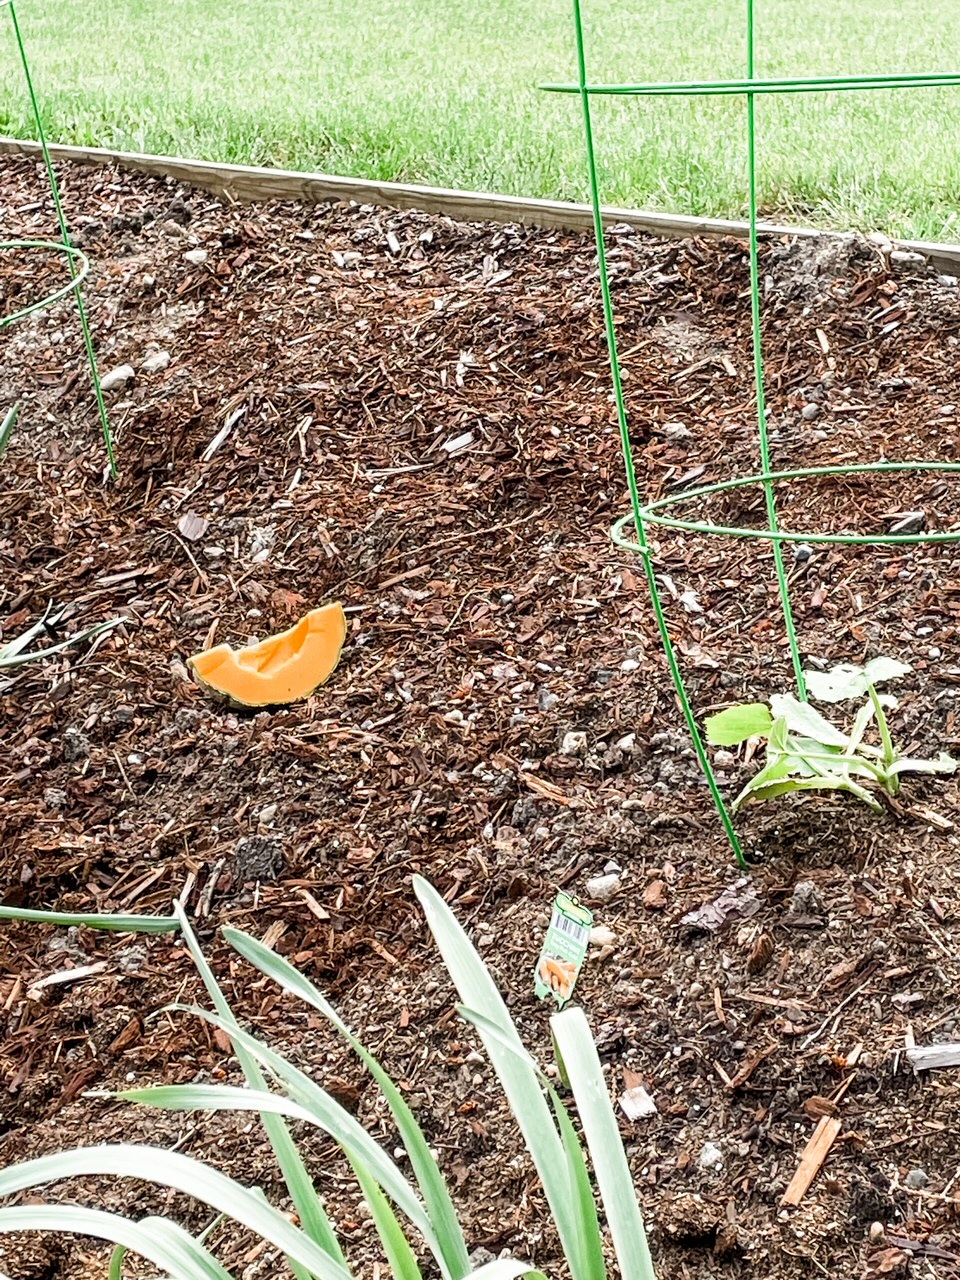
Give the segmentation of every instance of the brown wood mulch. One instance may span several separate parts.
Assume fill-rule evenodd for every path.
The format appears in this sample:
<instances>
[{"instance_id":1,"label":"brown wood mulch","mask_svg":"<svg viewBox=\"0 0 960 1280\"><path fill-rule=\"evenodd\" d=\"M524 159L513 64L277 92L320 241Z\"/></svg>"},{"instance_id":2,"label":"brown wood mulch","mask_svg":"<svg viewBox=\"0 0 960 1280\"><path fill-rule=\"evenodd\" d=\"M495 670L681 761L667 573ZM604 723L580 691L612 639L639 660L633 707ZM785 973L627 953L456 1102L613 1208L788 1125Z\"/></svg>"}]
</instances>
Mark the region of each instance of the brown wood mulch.
<instances>
[{"instance_id":1,"label":"brown wood mulch","mask_svg":"<svg viewBox=\"0 0 960 1280\"><path fill-rule=\"evenodd\" d=\"M958 1038L957 781L912 779L882 820L848 800L812 799L750 810L738 823L756 867L739 881L681 723L637 560L612 546L607 528L626 507L591 245L581 237L348 207L229 206L161 180L65 166L64 199L78 239L95 262L87 293L103 371L130 364L136 375L108 393L122 476L108 485L74 314L65 304L1 331L0 407L25 406L0 474L0 640L10 640L54 602L73 611L67 630L119 615L124 625L92 646L0 678L0 844L5 902L33 907L164 913L176 897L191 911L214 966L245 1019L328 1085L392 1149L397 1142L374 1091L324 1025L243 970L216 933L227 922L265 936L326 990L403 1085L456 1188L471 1248L524 1255L557 1272L544 1206L491 1071L464 1027L409 888L414 871L431 878L471 928L534 1051L548 1060L547 1012L533 1000L531 973L553 892L619 870L619 892L594 910L613 938L594 950L578 986L614 1092L642 1082L658 1112L622 1125L661 1277L721 1276L746 1266L770 1276L957 1274L957 1069L913 1075L904 1049ZM119 1137L174 1145L282 1196L261 1131L249 1118L154 1115L89 1095L131 1082L237 1079L228 1049L207 1027L161 1008L202 995L176 938L130 938L11 924L0 931L2 1161ZM763 264L771 429L777 465L957 457L960 302L956 282L860 240L844 246L764 245ZM611 264L641 484L652 495L755 471L747 261L742 243L663 243L625 230L611 234ZM804 654L831 662L887 653L913 664L891 724L911 753L957 748L958 551L944 547L819 549L787 559ZM789 666L766 545L667 533L654 537L655 564L698 713L789 687ZM249 715L212 706L188 677L184 659L209 643L264 635L331 597L347 606L350 637L335 678L305 705ZM783 520L793 529L879 531L915 509L936 529L960 522L957 486L941 473L790 483L781 490ZM376 1261L358 1193L329 1142L304 1137L315 1174L354 1258ZM5 1240L0 1269L23 1280L87 1276L105 1255L89 1242ZM54 227L49 197L32 160L0 164L3 236L49 237ZM41 1191L121 1209L172 1213L199 1229L207 1211L144 1185L82 1184ZM45 253L0 256L0 315L38 296L63 267ZM279 1275L283 1264L243 1235L221 1227L212 1239L238 1276ZM715 498L701 512L724 523L762 524L762 494L751 488ZM727 888L738 907L714 933L681 922ZM721 757L720 782L731 795L754 766ZM41 979L93 964L86 978L43 986ZM584 755L560 751L568 732L586 734Z\"/></svg>"}]
</instances>

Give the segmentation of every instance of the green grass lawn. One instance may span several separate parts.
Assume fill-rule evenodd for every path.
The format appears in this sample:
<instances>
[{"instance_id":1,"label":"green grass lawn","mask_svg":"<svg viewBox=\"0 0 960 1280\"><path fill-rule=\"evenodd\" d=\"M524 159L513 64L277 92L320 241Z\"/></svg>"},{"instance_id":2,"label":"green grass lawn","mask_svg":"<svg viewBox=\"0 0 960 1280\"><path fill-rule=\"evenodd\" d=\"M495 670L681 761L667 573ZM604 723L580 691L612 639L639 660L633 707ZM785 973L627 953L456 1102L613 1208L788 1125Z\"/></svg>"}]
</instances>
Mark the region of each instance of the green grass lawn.
<instances>
[{"instance_id":1,"label":"green grass lawn","mask_svg":"<svg viewBox=\"0 0 960 1280\"><path fill-rule=\"evenodd\" d=\"M572 79L574 52L569 0L136 0L18 0L18 12L51 137L58 141L563 199L587 198L577 99L536 93L537 81ZM759 98L760 196L764 212L795 221L960 241L960 89ZM606 201L696 214L740 216L745 210L744 106L741 99L597 101L595 122ZM960 71L960 12L951 0L756 0L758 75ZM744 74L744 0L584 0L591 79L621 80L735 77ZM8 13L0 7L0 134L33 135Z\"/></svg>"}]
</instances>

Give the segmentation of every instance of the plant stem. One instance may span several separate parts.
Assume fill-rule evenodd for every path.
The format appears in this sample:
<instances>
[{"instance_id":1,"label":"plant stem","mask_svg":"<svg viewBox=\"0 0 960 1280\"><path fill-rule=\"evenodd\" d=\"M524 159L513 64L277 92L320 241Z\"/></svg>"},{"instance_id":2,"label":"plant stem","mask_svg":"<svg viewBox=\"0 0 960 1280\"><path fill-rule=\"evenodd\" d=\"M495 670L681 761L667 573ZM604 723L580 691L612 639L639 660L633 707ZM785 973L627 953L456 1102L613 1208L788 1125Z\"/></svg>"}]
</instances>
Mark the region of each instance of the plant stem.
<instances>
[{"instance_id":1,"label":"plant stem","mask_svg":"<svg viewBox=\"0 0 960 1280\"><path fill-rule=\"evenodd\" d=\"M788 738L788 747L794 747L787 753L808 765L817 776L836 776L837 769L822 768L818 762L825 762L827 766L846 761L855 761L870 773L874 779L886 785L887 774L885 769L857 752L850 754L843 753L838 755L801 750L792 739Z\"/></svg>"},{"instance_id":2,"label":"plant stem","mask_svg":"<svg viewBox=\"0 0 960 1280\"><path fill-rule=\"evenodd\" d=\"M894 748L882 705L873 685L868 685L868 693L875 712L878 728L883 750L883 761L887 771L894 762L897 754ZM883 785L890 795L895 796L900 792L900 777L896 774L892 775L885 771L883 778Z\"/></svg>"}]
</instances>

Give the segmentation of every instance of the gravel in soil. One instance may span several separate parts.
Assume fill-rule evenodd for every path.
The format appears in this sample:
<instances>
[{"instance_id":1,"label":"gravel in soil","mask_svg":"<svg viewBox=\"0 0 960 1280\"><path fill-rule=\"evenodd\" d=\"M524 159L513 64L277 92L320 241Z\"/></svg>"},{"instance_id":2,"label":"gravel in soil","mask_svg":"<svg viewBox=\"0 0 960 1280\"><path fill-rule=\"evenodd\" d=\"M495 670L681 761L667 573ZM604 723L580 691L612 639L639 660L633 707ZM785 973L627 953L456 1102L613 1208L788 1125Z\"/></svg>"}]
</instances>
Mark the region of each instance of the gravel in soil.
<instances>
[{"instance_id":1,"label":"gravel in soil","mask_svg":"<svg viewBox=\"0 0 960 1280\"><path fill-rule=\"evenodd\" d=\"M64 203L94 268L87 292L101 366L108 379L121 479L108 484L75 318L63 304L2 332L0 406L25 406L0 474L0 639L11 639L54 601L73 610L68 630L119 615L124 624L90 646L8 674L0 685L0 847L6 904L163 913L180 898L241 1016L339 1095L391 1149L397 1144L378 1096L328 1029L235 962L216 931L229 922L265 937L323 987L401 1082L456 1187L471 1247L526 1256L557 1271L544 1203L489 1067L453 1011L453 994L411 896L411 873L428 876L472 931L533 1050L548 1058L547 1011L532 999L532 968L557 886L579 893L604 872L620 878L595 918L614 935L591 954L578 987L615 1095L639 1081L656 1101L656 1114L621 1125L662 1277L721 1276L745 1264L768 1276L956 1274L956 1070L913 1076L904 1047L958 1038L956 780L911 779L881 820L848 799L815 798L748 810L738 824L755 866L741 885L687 739L660 649L639 560L611 545L607 529L626 504L590 243L573 235L339 206L229 206L171 183L103 169L63 168ZM248 1118L156 1115L88 1095L134 1082L237 1079L229 1048L201 1023L158 1009L203 996L175 937L130 938L10 924L0 934L2 1161L123 1137L173 1146L282 1196L262 1133ZM956 282L855 239L829 252L797 242L762 247L770 424L776 463L786 468L872 460L957 460L959 302ZM653 495L756 471L746 246L736 241L665 243L618 228L610 233L612 278L642 491ZM804 656L832 662L888 654L913 664L891 722L896 741L916 754L958 747L960 572L952 546L786 549ZM652 557L698 714L789 687L789 661L767 544L661 531ZM247 715L212 705L190 680L184 659L212 642L244 643L335 597L348 608L349 638L336 677L304 705ZM778 494L787 528L877 532L920 510L927 528L955 528L960 505L949 475L918 472L785 483ZM55 232L49 196L33 162L7 158L0 167L0 218L9 237L42 238ZM353 1257L374 1260L359 1195L325 1138L305 1135L310 1162ZM85 1276L105 1255L91 1242L6 1240L0 1268L23 1279ZM171 1214L199 1229L206 1211L146 1185L72 1183L42 1195ZM0 256L0 314L9 314L61 278L62 264L43 252ZM780 1202L823 1116L839 1117L839 1137L798 1208ZM700 510L712 520L763 527L763 494L754 488L719 494ZM224 1227L214 1239L238 1276L276 1275L282 1263ZM731 795L755 767L734 753L717 760L722 788ZM94 963L88 978L38 989L38 979ZM726 890L736 909L683 920Z\"/></svg>"}]
</instances>

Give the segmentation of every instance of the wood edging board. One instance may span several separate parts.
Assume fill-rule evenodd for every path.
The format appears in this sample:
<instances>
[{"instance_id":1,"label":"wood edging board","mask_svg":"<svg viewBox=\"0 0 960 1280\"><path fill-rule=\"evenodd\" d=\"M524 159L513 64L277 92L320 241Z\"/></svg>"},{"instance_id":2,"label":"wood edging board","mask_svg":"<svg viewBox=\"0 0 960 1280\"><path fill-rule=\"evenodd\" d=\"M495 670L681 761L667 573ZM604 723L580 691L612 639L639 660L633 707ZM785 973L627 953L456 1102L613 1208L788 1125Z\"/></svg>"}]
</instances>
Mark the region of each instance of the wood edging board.
<instances>
[{"instance_id":1,"label":"wood edging board","mask_svg":"<svg viewBox=\"0 0 960 1280\"><path fill-rule=\"evenodd\" d=\"M307 202L350 201L397 209L413 209L467 221L513 222L574 231L592 231L592 211L586 204L331 176L324 174L203 161L166 156L52 144L49 148L52 158L94 165L114 164L124 169L170 177L237 202L284 200ZM668 239L696 236L746 238L749 225L742 221L674 215L604 205L603 214L605 225L626 224ZM960 246L922 241L894 241L898 247L924 255L937 269L954 274L960 270ZM767 235L822 239L843 238L845 233L763 223L759 229ZM0 154L41 155L38 143L0 135Z\"/></svg>"}]
</instances>

